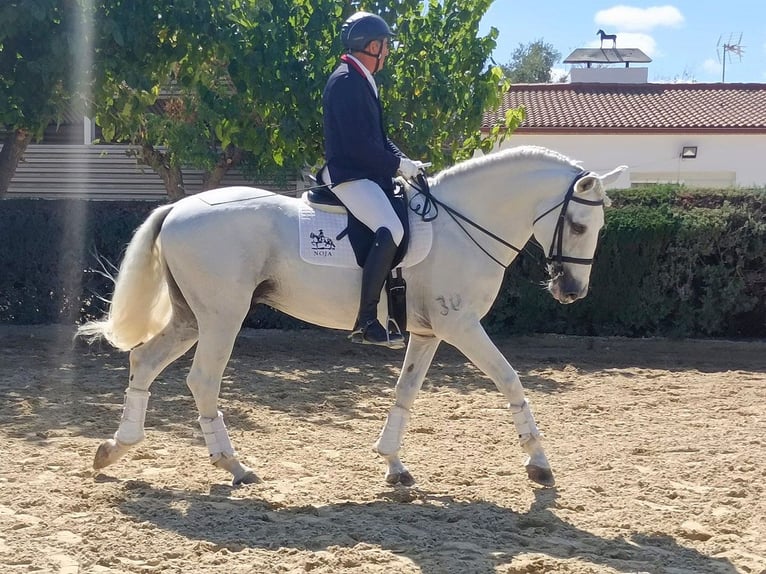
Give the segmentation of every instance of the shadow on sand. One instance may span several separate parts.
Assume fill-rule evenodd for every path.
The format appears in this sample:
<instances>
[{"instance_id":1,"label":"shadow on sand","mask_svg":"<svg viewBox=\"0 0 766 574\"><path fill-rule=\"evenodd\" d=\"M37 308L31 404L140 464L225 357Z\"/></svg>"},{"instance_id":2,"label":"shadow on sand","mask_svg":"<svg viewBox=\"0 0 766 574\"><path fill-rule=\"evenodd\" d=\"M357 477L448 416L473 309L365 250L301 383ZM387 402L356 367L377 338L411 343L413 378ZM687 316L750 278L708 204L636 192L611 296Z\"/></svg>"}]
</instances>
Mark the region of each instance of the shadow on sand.
<instances>
[{"instance_id":1,"label":"shadow on sand","mask_svg":"<svg viewBox=\"0 0 766 574\"><path fill-rule=\"evenodd\" d=\"M394 489L379 493L377 501L366 503L351 502L321 506L284 506L255 499L229 498L230 489L217 485L210 494L161 489L140 481L126 482L121 511L128 516L189 538L205 540L216 547L237 551L247 548L276 549L282 547L316 551L333 546L352 547L359 543L371 544L409 558L426 574L467 573L492 574L499 565L508 564L521 554L536 554L534 571L555 571L557 560L573 560L608 567L623 573L649 573L682 572L734 574L738 571L729 561L709 557L679 544L670 536L652 536L634 533L627 538L606 538L578 528L560 519L551 509L556 507L556 489L536 489L534 502L527 512L517 512L489 502L463 501L414 489Z\"/></svg>"}]
</instances>

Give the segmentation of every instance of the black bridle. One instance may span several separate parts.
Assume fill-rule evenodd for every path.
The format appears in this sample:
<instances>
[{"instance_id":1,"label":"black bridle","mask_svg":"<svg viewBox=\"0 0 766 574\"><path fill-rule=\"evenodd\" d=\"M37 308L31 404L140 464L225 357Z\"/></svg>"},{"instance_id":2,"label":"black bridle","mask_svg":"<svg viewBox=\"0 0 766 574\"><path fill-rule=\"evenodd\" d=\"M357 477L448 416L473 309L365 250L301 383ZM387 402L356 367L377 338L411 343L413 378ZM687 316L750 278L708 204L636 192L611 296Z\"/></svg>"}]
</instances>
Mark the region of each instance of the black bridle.
<instances>
[{"instance_id":1,"label":"black bridle","mask_svg":"<svg viewBox=\"0 0 766 574\"><path fill-rule=\"evenodd\" d=\"M418 193L410 200L410 208L425 221L433 221L438 215L438 208L444 209L447 213L480 250L496 263L504 268L508 267L485 249L471 234L462 223L466 223L506 247L520 254L524 249L516 247L439 200L431 194L427 179L424 175L420 173L414 182L410 182ZM586 259L567 256L562 254L563 244L564 226L569 203L573 202L591 206L603 206L605 200L587 200L574 196L575 185L583 177L590 172L580 171L574 178L562 200L558 203L540 215L533 221L533 225L561 206L561 208L552 240L547 254L546 263L560 267L565 263L592 265L593 258ZM417 199L420 194L426 199L421 204L417 204Z\"/></svg>"},{"instance_id":2,"label":"black bridle","mask_svg":"<svg viewBox=\"0 0 766 574\"><path fill-rule=\"evenodd\" d=\"M539 216L533 221L533 225L560 206L561 208L547 257L546 261L550 264L552 263L559 266L565 263L569 263L585 265L591 265L593 262L593 258L576 258L563 255L563 245L564 225L566 218L569 203L572 202L590 206L603 206L605 200L589 200L580 198L574 196L574 189L577 182L583 177L589 173L582 170L575 178L570 185L562 201L552 207Z\"/></svg>"}]
</instances>

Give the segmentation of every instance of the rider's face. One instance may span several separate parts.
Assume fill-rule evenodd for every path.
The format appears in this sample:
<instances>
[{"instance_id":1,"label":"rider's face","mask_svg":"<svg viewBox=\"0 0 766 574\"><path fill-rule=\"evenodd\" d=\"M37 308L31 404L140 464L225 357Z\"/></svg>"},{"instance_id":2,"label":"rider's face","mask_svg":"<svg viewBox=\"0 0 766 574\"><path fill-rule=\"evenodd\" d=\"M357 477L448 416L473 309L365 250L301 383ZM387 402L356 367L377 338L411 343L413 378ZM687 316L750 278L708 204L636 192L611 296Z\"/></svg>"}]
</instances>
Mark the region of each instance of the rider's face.
<instances>
[{"instance_id":1,"label":"rider's face","mask_svg":"<svg viewBox=\"0 0 766 574\"><path fill-rule=\"evenodd\" d=\"M390 51L389 42L389 38L384 39L376 42L377 44L376 48L379 48L380 50L379 70L382 69L386 59Z\"/></svg>"}]
</instances>

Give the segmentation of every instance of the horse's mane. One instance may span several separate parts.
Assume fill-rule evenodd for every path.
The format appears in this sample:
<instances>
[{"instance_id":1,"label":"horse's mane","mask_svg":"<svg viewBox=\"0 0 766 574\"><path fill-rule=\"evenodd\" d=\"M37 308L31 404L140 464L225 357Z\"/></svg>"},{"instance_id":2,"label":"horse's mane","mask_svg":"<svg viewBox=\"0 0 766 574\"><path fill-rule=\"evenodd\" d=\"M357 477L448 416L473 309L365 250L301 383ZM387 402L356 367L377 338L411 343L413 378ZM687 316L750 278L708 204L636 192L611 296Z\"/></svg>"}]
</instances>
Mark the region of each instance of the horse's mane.
<instances>
[{"instance_id":1,"label":"horse's mane","mask_svg":"<svg viewBox=\"0 0 766 574\"><path fill-rule=\"evenodd\" d=\"M497 163L504 163L509 161L528 160L545 160L558 162L570 166L576 170L580 169L580 163L556 151L541 146L526 145L506 149L470 159L457 164L438 173L434 178L434 183L446 182L456 176Z\"/></svg>"}]
</instances>

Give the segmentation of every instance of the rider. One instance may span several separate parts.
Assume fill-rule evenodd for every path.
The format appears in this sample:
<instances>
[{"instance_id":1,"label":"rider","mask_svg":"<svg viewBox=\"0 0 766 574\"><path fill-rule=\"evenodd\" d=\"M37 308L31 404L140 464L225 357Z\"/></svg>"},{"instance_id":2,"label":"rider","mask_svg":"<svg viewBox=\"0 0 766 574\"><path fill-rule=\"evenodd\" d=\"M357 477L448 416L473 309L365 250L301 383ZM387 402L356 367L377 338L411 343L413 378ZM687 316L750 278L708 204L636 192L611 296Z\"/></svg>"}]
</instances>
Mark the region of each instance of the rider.
<instances>
[{"instance_id":1,"label":"rider","mask_svg":"<svg viewBox=\"0 0 766 574\"><path fill-rule=\"evenodd\" d=\"M387 136L383 125L381 104L373 75L383 68L394 33L380 16L359 11L342 23L341 40L346 52L341 58L341 62L328 79L323 95L323 114L326 167L320 176L353 215L375 233L374 243L363 266L362 283L359 311L351 336L351 341L388 346L399 346L402 342L401 334L388 332L377 319L377 308L381 291L404 233L402 225L387 197L394 189L393 177L398 173L407 178L414 178L419 173L419 164L407 158Z\"/></svg>"}]
</instances>

